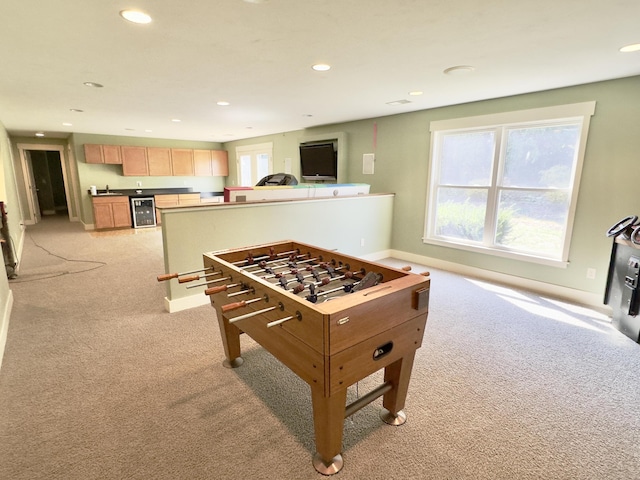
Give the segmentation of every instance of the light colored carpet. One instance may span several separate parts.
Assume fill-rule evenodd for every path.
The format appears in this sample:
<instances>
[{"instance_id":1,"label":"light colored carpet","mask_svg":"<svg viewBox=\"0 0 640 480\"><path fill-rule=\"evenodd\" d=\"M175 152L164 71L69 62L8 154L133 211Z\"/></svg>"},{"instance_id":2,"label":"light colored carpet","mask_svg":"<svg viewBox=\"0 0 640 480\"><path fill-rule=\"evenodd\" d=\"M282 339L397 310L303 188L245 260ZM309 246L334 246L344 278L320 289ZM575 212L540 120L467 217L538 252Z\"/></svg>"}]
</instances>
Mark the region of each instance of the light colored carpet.
<instances>
[{"instance_id":1,"label":"light colored carpet","mask_svg":"<svg viewBox=\"0 0 640 480\"><path fill-rule=\"evenodd\" d=\"M66 221L48 219L28 229L20 275L11 284L15 299L0 378L0 479L319 479L311 463L314 446L309 387L246 336L242 336L245 364L236 370L222 368L223 352L213 309L207 306L172 314L163 311L164 286L154 279L163 269L160 231L149 230L132 235L93 235ZM431 307L423 346L417 353L406 409L408 423L399 427L388 427L379 420L380 399L345 421L344 468L335 478L345 480L376 479L639 479L640 472L640 346L612 328L599 313L529 294L432 269ZM370 390L380 380L375 376L350 389L350 400Z\"/></svg>"}]
</instances>

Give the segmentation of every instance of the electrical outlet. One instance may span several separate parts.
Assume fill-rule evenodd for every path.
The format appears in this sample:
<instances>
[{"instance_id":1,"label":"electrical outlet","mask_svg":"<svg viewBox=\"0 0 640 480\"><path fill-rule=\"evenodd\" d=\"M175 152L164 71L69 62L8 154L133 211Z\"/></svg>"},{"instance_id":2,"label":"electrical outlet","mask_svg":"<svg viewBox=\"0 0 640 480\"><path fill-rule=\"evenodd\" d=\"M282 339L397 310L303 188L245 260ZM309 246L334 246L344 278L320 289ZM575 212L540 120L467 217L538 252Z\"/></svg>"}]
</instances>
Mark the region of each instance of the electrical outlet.
<instances>
[{"instance_id":1,"label":"electrical outlet","mask_svg":"<svg viewBox=\"0 0 640 480\"><path fill-rule=\"evenodd\" d=\"M363 238L361 238L361 243L360 241L361 247L363 247L365 246L365 239Z\"/></svg>"},{"instance_id":2,"label":"electrical outlet","mask_svg":"<svg viewBox=\"0 0 640 480\"><path fill-rule=\"evenodd\" d=\"M142 183L141 181L137 181L136 183L137 187L142 187Z\"/></svg>"},{"instance_id":3,"label":"electrical outlet","mask_svg":"<svg viewBox=\"0 0 640 480\"><path fill-rule=\"evenodd\" d=\"M586 278L592 280L596 278L596 269L594 268L588 268L586 274Z\"/></svg>"}]
</instances>

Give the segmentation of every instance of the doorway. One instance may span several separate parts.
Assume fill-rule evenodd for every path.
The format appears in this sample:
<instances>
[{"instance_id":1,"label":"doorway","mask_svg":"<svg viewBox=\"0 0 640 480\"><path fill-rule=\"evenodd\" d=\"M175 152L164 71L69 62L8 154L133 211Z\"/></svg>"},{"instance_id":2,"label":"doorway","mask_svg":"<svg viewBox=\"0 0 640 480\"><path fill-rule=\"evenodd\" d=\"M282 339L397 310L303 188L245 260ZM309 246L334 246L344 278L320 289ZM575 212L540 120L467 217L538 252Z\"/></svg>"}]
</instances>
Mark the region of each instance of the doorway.
<instances>
[{"instance_id":1,"label":"doorway","mask_svg":"<svg viewBox=\"0 0 640 480\"><path fill-rule=\"evenodd\" d=\"M60 218L66 217L73 221L71 213L68 177L63 159L63 147L54 145L34 145L20 144L19 148L22 165L28 211L24 220L26 224L36 224L43 218L56 216Z\"/></svg>"}]
</instances>

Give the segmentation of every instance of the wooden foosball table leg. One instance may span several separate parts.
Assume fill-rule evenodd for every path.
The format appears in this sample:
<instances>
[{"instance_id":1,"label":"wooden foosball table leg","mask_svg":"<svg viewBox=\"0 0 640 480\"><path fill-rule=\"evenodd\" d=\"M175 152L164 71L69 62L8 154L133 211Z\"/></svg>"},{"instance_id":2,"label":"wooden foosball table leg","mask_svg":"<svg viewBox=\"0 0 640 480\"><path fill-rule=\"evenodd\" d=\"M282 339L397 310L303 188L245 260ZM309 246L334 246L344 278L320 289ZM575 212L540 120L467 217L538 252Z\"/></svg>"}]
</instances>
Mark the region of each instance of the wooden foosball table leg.
<instances>
[{"instance_id":1,"label":"wooden foosball table leg","mask_svg":"<svg viewBox=\"0 0 640 480\"><path fill-rule=\"evenodd\" d=\"M232 324L223 316L222 312L217 312L218 320L223 344L226 358L223 362L223 366L227 368L238 368L244 361L241 356L240 345L240 336L241 330L236 326Z\"/></svg>"},{"instance_id":2,"label":"wooden foosball table leg","mask_svg":"<svg viewBox=\"0 0 640 480\"><path fill-rule=\"evenodd\" d=\"M383 398L383 410L380 416L385 423L393 425L402 425L406 420L406 415L402 410L405 405L412 368L415 356L415 350L409 354L389 365L385 368L384 381L392 383L392 389L385 394Z\"/></svg>"},{"instance_id":3,"label":"wooden foosball table leg","mask_svg":"<svg viewBox=\"0 0 640 480\"><path fill-rule=\"evenodd\" d=\"M318 472L324 475L331 475L340 471L343 465L343 459L341 454L347 390L343 389L330 396L325 396L323 388L317 388L311 387L315 434L316 452L313 458L313 465Z\"/></svg>"}]
</instances>

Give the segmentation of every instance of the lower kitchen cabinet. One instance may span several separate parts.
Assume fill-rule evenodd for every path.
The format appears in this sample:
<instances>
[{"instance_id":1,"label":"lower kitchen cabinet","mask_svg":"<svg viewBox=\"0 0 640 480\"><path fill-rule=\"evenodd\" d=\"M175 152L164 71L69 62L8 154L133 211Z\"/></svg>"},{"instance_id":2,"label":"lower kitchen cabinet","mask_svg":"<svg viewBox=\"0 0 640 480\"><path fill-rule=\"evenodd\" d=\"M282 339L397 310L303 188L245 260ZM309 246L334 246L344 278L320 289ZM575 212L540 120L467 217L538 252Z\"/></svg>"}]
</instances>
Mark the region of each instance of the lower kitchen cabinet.
<instances>
[{"instance_id":1,"label":"lower kitchen cabinet","mask_svg":"<svg viewBox=\"0 0 640 480\"><path fill-rule=\"evenodd\" d=\"M102 229L130 227L132 226L131 210L128 196L107 196L103 197L93 197L93 201L94 223L95 229Z\"/></svg>"}]
</instances>

